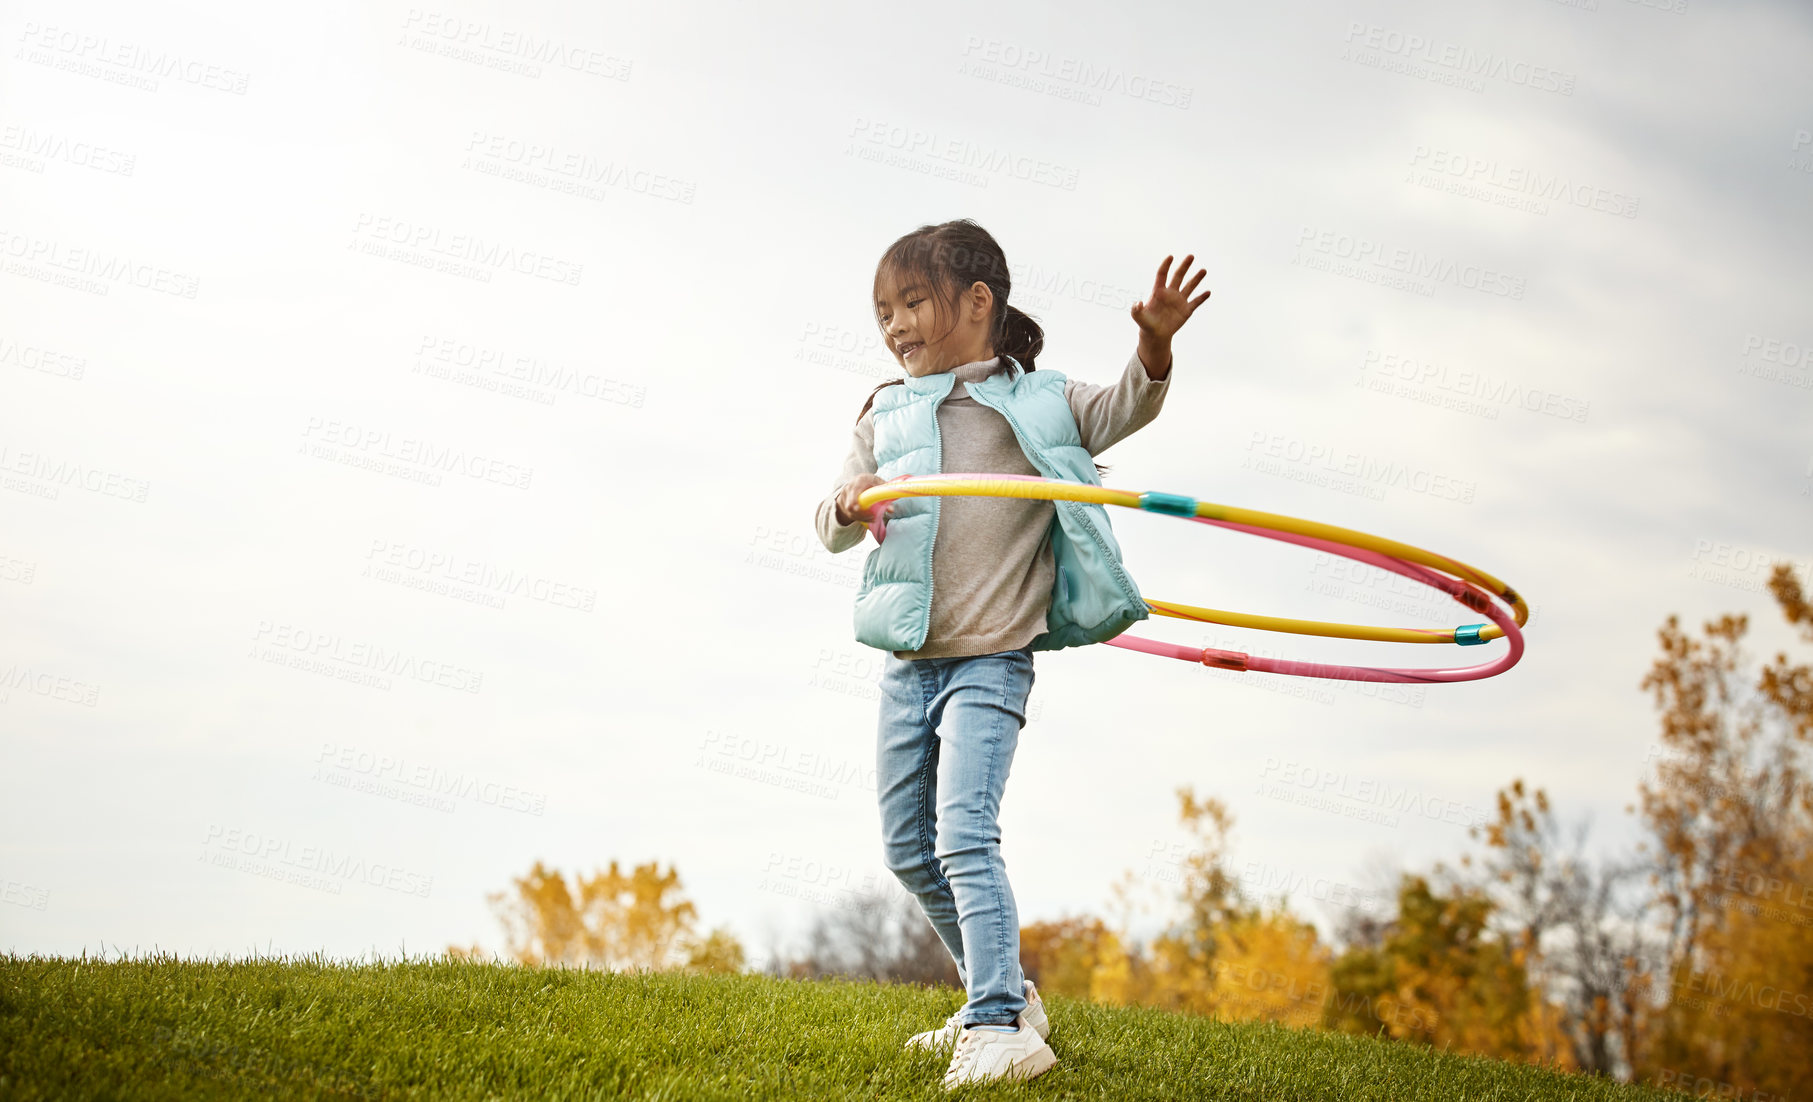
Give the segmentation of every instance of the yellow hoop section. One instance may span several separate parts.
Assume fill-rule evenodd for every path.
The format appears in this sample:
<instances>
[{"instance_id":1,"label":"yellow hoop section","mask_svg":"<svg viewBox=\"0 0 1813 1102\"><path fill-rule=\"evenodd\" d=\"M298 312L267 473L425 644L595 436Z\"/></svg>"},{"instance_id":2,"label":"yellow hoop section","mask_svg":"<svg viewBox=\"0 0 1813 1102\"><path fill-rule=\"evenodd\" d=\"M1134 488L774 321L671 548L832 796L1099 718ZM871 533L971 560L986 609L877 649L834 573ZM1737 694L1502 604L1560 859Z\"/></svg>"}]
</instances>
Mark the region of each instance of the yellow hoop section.
<instances>
[{"instance_id":1,"label":"yellow hoop section","mask_svg":"<svg viewBox=\"0 0 1813 1102\"><path fill-rule=\"evenodd\" d=\"M949 496L984 496L1066 500L1139 509L1284 532L1382 554L1425 566L1487 591L1510 604L1517 627L1526 625L1530 610L1522 597L1496 577L1452 558L1372 534L1294 517L1163 494L1154 495L1070 482L1053 481L917 476L909 487L890 482L867 488L857 498L858 509L866 510L879 502L902 497ZM1399 628L1280 618L1148 600L1152 612L1176 618L1278 632L1362 640L1419 643L1455 643L1456 629ZM1474 628L1473 641L1481 642L1502 637L1505 632L1494 624Z\"/></svg>"}]
</instances>

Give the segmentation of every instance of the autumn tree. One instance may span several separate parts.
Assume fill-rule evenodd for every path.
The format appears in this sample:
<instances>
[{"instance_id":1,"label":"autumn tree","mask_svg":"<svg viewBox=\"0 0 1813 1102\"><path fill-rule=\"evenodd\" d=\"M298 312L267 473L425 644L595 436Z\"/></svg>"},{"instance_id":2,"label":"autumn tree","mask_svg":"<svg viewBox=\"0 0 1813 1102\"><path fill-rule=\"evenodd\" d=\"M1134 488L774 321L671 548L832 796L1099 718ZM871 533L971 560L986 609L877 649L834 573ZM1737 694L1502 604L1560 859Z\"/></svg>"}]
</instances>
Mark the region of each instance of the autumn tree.
<instances>
[{"instance_id":1,"label":"autumn tree","mask_svg":"<svg viewBox=\"0 0 1813 1102\"><path fill-rule=\"evenodd\" d=\"M1638 863L1620 859L1591 860L1585 853L1586 825L1564 831L1545 791L1518 780L1496 794L1496 819L1468 832L1487 846L1477 862L1471 854L1462 857L1463 868L1476 870L1482 890L1494 903L1491 921L1528 974L1534 993L1555 1002L1554 1028L1530 1021L1531 1060L1609 1075L1626 1075L1646 1011L1654 996L1654 948L1649 933L1653 901L1645 890L1645 871ZM1533 1013L1546 1011L1541 1002L1531 1002Z\"/></svg>"},{"instance_id":2,"label":"autumn tree","mask_svg":"<svg viewBox=\"0 0 1813 1102\"><path fill-rule=\"evenodd\" d=\"M1197 843L1178 865L1180 920L1145 945L1127 929L1084 915L1028 926L1021 935L1027 964L1053 992L1237 1018L1258 1017L1296 1023L1321 981L1330 989L1320 1016L1326 1026L1500 1057L1673 1084L1711 1082L1732 1096L1813 1097L1813 898L1813 771L1806 756L1813 737L1813 665L1779 653L1759 667L1744 655L1747 618L1727 614L1691 637L1672 616L1659 633L1662 653L1642 682L1661 713L1661 757L1637 793L1647 840L1634 858L1587 858L1584 824L1564 831L1544 790L1516 781L1498 794L1496 819L1473 833L1486 850L1462 858L1462 872L1402 876L1393 918L1352 917L1342 953L1331 961L1308 925L1245 897L1228 868L1232 817L1222 803L1180 790L1181 818ZM1789 568L1777 566L1768 587L1795 635L1813 645L1813 609Z\"/></svg>"},{"instance_id":3,"label":"autumn tree","mask_svg":"<svg viewBox=\"0 0 1813 1102\"><path fill-rule=\"evenodd\" d=\"M1397 917L1385 926L1378 944L1350 946L1332 965L1334 993L1324 1022L1330 1028L1420 1042L1505 1059L1529 1059L1535 1033L1554 1027L1550 1015L1530 989L1527 974L1513 945L1489 929L1492 901L1479 891L1459 882L1439 888L1423 875L1405 874L1400 881Z\"/></svg>"},{"instance_id":4,"label":"autumn tree","mask_svg":"<svg viewBox=\"0 0 1813 1102\"><path fill-rule=\"evenodd\" d=\"M1251 908L1231 870L1232 812L1216 797L1197 798L1189 786L1178 788L1179 821L1191 841L1177 865L1178 889L1174 901L1179 918L1147 946L1140 945L1125 928L1118 935L1127 946L1122 1001L1203 1014L1214 1014L1217 1002L1215 968L1217 950L1229 923L1244 917Z\"/></svg>"},{"instance_id":5,"label":"autumn tree","mask_svg":"<svg viewBox=\"0 0 1813 1102\"><path fill-rule=\"evenodd\" d=\"M955 964L949 952L913 897L903 892L892 896L880 893L852 894L838 906L824 910L813 921L806 936L807 948L799 956L785 957L777 954L768 968L773 974L791 978L812 979L838 977L959 987Z\"/></svg>"},{"instance_id":6,"label":"autumn tree","mask_svg":"<svg viewBox=\"0 0 1813 1102\"><path fill-rule=\"evenodd\" d=\"M1640 817L1649 834L1646 852L1665 921L1668 997L1637 1060L1647 1079L1706 1078L1744 1091L1813 1094L1813 962L1813 940L1806 925L1813 914L1813 791L1809 790L1808 746L1813 740L1813 664L1792 661L1784 651L1756 669L1742 646L1750 625L1743 614L1729 614L1703 625L1699 639L1687 634L1672 615L1659 632L1662 653L1643 680L1661 714L1661 758L1640 788ZM1776 565L1768 588L1798 640L1813 645L1813 610L1790 568Z\"/></svg>"},{"instance_id":7,"label":"autumn tree","mask_svg":"<svg viewBox=\"0 0 1813 1102\"><path fill-rule=\"evenodd\" d=\"M721 926L702 936L695 932L696 907L684 898L676 868L661 873L658 862L642 863L626 874L614 859L607 868L569 882L565 875L537 861L527 875L513 880L513 890L491 893L487 898L504 928L508 957L520 964L613 970L737 972L744 966L744 951L735 938ZM471 951L458 951L451 955L469 956Z\"/></svg>"},{"instance_id":8,"label":"autumn tree","mask_svg":"<svg viewBox=\"0 0 1813 1102\"><path fill-rule=\"evenodd\" d=\"M1107 1002L1111 1001L1095 988L1098 971L1117 976L1121 970L1115 965L1125 955L1119 940L1100 916L1076 915L1028 924L1021 928L1021 963L1024 973L1038 985L1041 993Z\"/></svg>"},{"instance_id":9,"label":"autumn tree","mask_svg":"<svg viewBox=\"0 0 1813 1102\"><path fill-rule=\"evenodd\" d=\"M1054 969L1070 992L1111 1004L1151 1006L1233 1020L1265 1020L1300 1026L1318 1023L1329 991L1329 955L1312 926L1290 914L1282 901L1268 903L1248 898L1232 871L1231 842L1234 818L1224 803L1213 797L1198 798L1188 786L1177 789L1179 820L1190 840L1175 863L1177 888L1170 902L1173 920L1148 943L1134 938L1126 917L1115 928L1097 919L1072 918L1055 925L1030 927L1022 933L1023 951L1029 940L1035 945L1041 967ZM1132 879L1129 874L1116 885L1115 895L1123 910L1131 914Z\"/></svg>"},{"instance_id":10,"label":"autumn tree","mask_svg":"<svg viewBox=\"0 0 1813 1102\"><path fill-rule=\"evenodd\" d=\"M1320 941L1315 926L1292 915L1283 905L1255 908L1223 920L1216 931L1211 998L1214 1016L1227 1021L1254 1020L1269 1021L1299 1028L1321 1025L1332 990L1331 951Z\"/></svg>"}]
</instances>

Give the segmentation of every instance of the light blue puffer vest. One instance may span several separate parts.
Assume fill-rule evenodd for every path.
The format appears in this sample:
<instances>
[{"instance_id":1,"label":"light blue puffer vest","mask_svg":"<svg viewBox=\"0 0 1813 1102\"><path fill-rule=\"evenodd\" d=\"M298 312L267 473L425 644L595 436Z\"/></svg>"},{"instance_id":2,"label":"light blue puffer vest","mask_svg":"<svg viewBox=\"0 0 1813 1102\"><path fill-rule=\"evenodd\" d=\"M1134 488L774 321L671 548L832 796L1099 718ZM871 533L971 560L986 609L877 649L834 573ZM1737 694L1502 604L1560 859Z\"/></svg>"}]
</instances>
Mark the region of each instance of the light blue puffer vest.
<instances>
[{"instance_id":1,"label":"light blue puffer vest","mask_svg":"<svg viewBox=\"0 0 1813 1102\"><path fill-rule=\"evenodd\" d=\"M1150 613L1126 568L1103 505L1057 500L1051 538L1057 573L1044 632L1030 643L1036 651L1104 642ZM914 651L924 646L930 626L933 551L941 498L931 496L896 499L887 515L885 541L868 554L856 600L854 617L857 641L882 650ZM1006 417L1030 463L1046 478L1100 485L1091 454L1082 446L1076 420L1065 398L1066 376L1051 370L1026 371L1011 357L1004 357L1009 368L968 387L972 398ZM881 389L873 400L874 452L880 478L942 473L942 451L935 413L957 380L945 371Z\"/></svg>"}]
</instances>

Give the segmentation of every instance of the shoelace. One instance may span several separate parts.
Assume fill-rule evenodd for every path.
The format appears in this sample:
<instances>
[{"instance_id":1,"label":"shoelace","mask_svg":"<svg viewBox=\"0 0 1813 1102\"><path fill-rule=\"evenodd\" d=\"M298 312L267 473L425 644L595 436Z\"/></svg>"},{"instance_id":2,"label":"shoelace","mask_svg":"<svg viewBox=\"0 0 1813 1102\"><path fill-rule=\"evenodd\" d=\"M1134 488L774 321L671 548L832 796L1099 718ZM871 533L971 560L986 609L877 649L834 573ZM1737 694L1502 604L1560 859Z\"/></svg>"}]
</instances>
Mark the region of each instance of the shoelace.
<instances>
[{"instance_id":1,"label":"shoelace","mask_svg":"<svg viewBox=\"0 0 1813 1102\"><path fill-rule=\"evenodd\" d=\"M966 1029L960 1034L950 1067L946 1075L946 1079L959 1078L979 1060L983 1045L977 1038L978 1032Z\"/></svg>"}]
</instances>

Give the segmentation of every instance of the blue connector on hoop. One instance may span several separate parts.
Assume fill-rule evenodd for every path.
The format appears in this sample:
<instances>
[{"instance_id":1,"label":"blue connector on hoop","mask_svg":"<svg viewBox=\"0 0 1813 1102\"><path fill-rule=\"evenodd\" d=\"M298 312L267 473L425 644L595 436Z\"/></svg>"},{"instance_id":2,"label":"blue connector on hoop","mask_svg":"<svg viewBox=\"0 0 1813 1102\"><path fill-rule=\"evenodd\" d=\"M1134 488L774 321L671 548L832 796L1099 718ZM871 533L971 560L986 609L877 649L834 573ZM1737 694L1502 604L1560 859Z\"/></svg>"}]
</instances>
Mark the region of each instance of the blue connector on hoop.
<instances>
[{"instance_id":1,"label":"blue connector on hoop","mask_svg":"<svg viewBox=\"0 0 1813 1102\"><path fill-rule=\"evenodd\" d=\"M1457 627L1454 632L1454 642L1461 646L1480 645L1489 641L1479 638L1481 630L1491 626L1487 624L1475 624Z\"/></svg>"},{"instance_id":2,"label":"blue connector on hoop","mask_svg":"<svg viewBox=\"0 0 1813 1102\"><path fill-rule=\"evenodd\" d=\"M1197 500L1189 496L1150 491L1139 494L1139 507L1144 510L1166 514L1187 517L1196 516Z\"/></svg>"}]
</instances>

